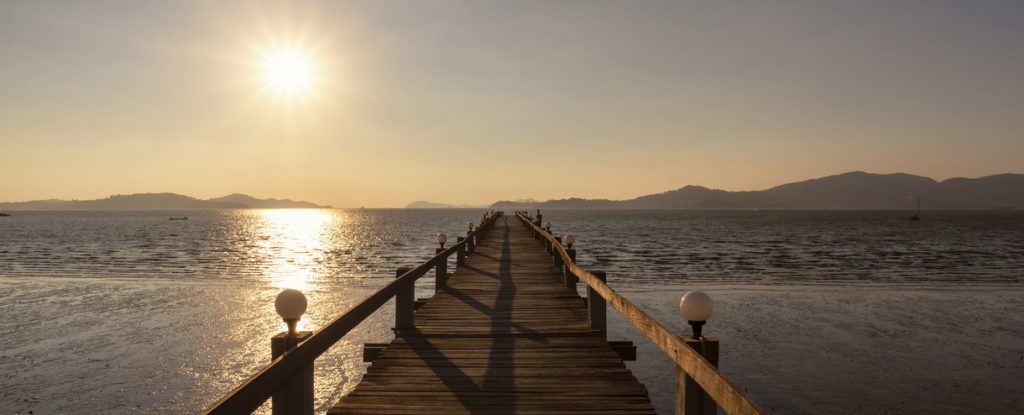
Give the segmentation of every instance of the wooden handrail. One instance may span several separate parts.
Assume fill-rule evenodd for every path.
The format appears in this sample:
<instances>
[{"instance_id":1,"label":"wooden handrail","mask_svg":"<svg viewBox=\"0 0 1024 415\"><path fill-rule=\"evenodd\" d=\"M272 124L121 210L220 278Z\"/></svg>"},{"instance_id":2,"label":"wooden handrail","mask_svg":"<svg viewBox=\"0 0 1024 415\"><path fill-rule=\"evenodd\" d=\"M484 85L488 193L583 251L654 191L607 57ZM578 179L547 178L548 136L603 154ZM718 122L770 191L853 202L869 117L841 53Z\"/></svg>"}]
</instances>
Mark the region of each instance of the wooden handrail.
<instances>
[{"instance_id":1,"label":"wooden handrail","mask_svg":"<svg viewBox=\"0 0 1024 415\"><path fill-rule=\"evenodd\" d=\"M283 385L293 378L364 320L385 304L401 290L411 284L431 270L440 261L446 261L449 256L465 246L469 238L457 243L405 273L374 293L327 325L317 331L307 339L279 357L206 409L205 414L218 415L252 413ZM502 213L498 212L467 236L473 237L481 236L489 230Z\"/></svg>"},{"instance_id":2,"label":"wooden handrail","mask_svg":"<svg viewBox=\"0 0 1024 415\"><path fill-rule=\"evenodd\" d=\"M616 292L598 277L575 263L561 244L548 232L539 227L529 216L522 212L516 212L519 219L548 241L561 257L566 267L574 276L583 281L617 310L642 333L646 336L689 376L696 381L726 414L763 414L762 410L735 386L730 382L707 360L688 346L684 342L649 315Z\"/></svg>"}]
</instances>

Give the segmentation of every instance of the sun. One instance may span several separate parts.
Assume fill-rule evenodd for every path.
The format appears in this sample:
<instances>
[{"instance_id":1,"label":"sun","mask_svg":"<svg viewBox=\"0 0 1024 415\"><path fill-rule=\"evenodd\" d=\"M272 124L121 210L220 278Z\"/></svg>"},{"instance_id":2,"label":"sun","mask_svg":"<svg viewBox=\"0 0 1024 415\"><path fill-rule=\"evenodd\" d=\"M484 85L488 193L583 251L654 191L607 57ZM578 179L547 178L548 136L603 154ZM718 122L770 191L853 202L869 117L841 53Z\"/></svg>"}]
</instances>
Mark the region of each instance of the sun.
<instances>
[{"instance_id":1,"label":"sun","mask_svg":"<svg viewBox=\"0 0 1024 415\"><path fill-rule=\"evenodd\" d=\"M268 89L276 94L285 98L298 98L307 95L312 89L315 76L314 64L308 53L296 48L277 48L264 53L261 60L261 68L264 81Z\"/></svg>"}]
</instances>

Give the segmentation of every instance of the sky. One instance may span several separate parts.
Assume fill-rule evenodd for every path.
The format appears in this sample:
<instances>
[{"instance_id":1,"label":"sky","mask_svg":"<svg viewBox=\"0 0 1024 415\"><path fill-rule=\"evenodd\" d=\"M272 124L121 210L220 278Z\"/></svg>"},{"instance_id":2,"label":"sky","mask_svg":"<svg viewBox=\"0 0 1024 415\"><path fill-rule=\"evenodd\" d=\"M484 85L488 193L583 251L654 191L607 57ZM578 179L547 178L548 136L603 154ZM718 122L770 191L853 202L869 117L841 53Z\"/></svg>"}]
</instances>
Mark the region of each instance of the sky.
<instances>
[{"instance_id":1,"label":"sky","mask_svg":"<svg viewBox=\"0 0 1024 415\"><path fill-rule=\"evenodd\" d=\"M301 199L342 207L400 207L415 200L486 205L499 199L580 197L622 199L694 185L731 190L758 190L789 182L858 170L881 173L903 172L941 179L1024 171L1024 1L489 1L173 2L0 0L0 201L102 198L116 193L171 192L206 198L238 192L264 197ZM300 52L310 64L309 90L287 97L267 86L266 55L281 48Z\"/></svg>"}]
</instances>

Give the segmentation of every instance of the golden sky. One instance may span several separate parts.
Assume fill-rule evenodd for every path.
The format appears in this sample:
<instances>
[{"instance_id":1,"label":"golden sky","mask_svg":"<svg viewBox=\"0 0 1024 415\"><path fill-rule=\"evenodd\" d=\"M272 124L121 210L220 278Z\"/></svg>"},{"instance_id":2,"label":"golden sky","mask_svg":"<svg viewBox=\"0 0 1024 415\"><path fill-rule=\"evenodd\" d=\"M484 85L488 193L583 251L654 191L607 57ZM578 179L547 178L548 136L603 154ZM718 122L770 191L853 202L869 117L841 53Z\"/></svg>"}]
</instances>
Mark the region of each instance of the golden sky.
<instances>
[{"instance_id":1,"label":"golden sky","mask_svg":"<svg viewBox=\"0 0 1024 415\"><path fill-rule=\"evenodd\" d=\"M499 199L584 197L623 199L694 184L731 190L751 190L853 170L918 174L940 179L1024 171L1024 5L1018 1L962 2L958 1L616 2L591 1L273 2L232 1L216 2L61 2L13 1L0 4L0 201L58 198L94 199L118 193L173 192L204 198L240 192L260 197L286 197L345 207L399 207L416 200L487 204ZM298 52L308 61L312 74L305 92L290 97L267 87L266 55L277 47Z\"/></svg>"}]
</instances>

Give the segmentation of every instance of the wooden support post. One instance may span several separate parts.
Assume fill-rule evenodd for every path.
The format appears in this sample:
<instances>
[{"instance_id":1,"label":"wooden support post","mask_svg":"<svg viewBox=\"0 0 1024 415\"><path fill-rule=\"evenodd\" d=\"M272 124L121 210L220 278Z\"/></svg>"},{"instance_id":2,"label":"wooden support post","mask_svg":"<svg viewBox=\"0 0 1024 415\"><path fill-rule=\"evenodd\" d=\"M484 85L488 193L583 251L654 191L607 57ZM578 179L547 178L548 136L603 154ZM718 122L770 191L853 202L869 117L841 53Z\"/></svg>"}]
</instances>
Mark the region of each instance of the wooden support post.
<instances>
[{"instance_id":1,"label":"wooden support post","mask_svg":"<svg viewBox=\"0 0 1024 415\"><path fill-rule=\"evenodd\" d=\"M557 249L555 251L552 245L552 249L553 261L555 265L555 266L561 268L564 264L560 254L557 253ZM560 246L562 241L562 237L559 236L554 238L558 243Z\"/></svg>"},{"instance_id":2,"label":"wooden support post","mask_svg":"<svg viewBox=\"0 0 1024 415\"><path fill-rule=\"evenodd\" d=\"M566 265L564 275L565 273L565 286L575 291L577 285L578 279L569 269ZM576 262L576 249L566 249L571 261L574 263Z\"/></svg>"},{"instance_id":3,"label":"wooden support post","mask_svg":"<svg viewBox=\"0 0 1024 415\"><path fill-rule=\"evenodd\" d=\"M717 403L691 378L677 365L676 370L675 405L675 415L717 415ZM679 338L701 355L713 366L718 367L719 345L719 340L705 336L699 339L688 336L679 336Z\"/></svg>"},{"instance_id":4,"label":"wooden support post","mask_svg":"<svg viewBox=\"0 0 1024 415\"><path fill-rule=\"evenodd\" d=\"M588 285L587 290L587 304L589 320L591 329L603 332L606 340L607 338L607 318L606 311L607 305L605 299L598 294L595 290ZM606 271L594 271L591 273L603 282L607 281Z\"/></svg>"},{"instance_id":5,"label":"wooden support post","mask_svg":"<svg viewBox=\"0 0 1024 415\"><path fill-rule=\"evenodd\" d=\"M471 231L467 231L467 246L466 244L467 250L466 248L467 253L470 253L474 251L474 241L475 241L472 235L472 231L470 230Z\"/></svg>"},{"instance_id":6,"label":"wooden support post","mask_svg":"<svg viewBox=\"0 0 1024 415\"><path fill-rule=\"evenodd\" d=\"M398 330L414 328L414 321L415 285L411 284L398 290L395 296L396 305L395 314L395 329ZM398 268L396 272L396 278L410 271L412 268Z\"/></svg>"},{"instance_id":7,"label":"wooden support post","mask_svg":"<svg viewBox=\"0 0 1024 415\"><path fill-rule=\"evenodd\" d=\"M435 265L435 293L444 289L447 285L448 274L447 269L447 255L445 257L439 260ZM446 250L443 248L436 248L436 254L440 254Z\"/></svg>"},{"instance_id":8,"label":"wooden support post","mask_svg":"<svg viewBox=\"0 0 1024 415\"><path fill-rule=\"evenodd\" d=\"M272 396L272 415L312 415L314 402L313 375L313 362L303 369L293 378L287 382L276 392ZM302 331L293 336L286 331L273 336L271 340L272 352L272 359L275 359L307 339L313 334L309 331Z\"/></svg>"},{"instance_id":9,"label":"wooden support post","mask_svg":"<svg viewBox=\"0 0 1024 415\"><path fill-rule=\"evenodd\" d=\"M457 267L465 266L466 250L466 245L462 245L457 251ZM461 244L465 239L465 237L457 237L457 243Z\"/></svg>"}]
</instances>

